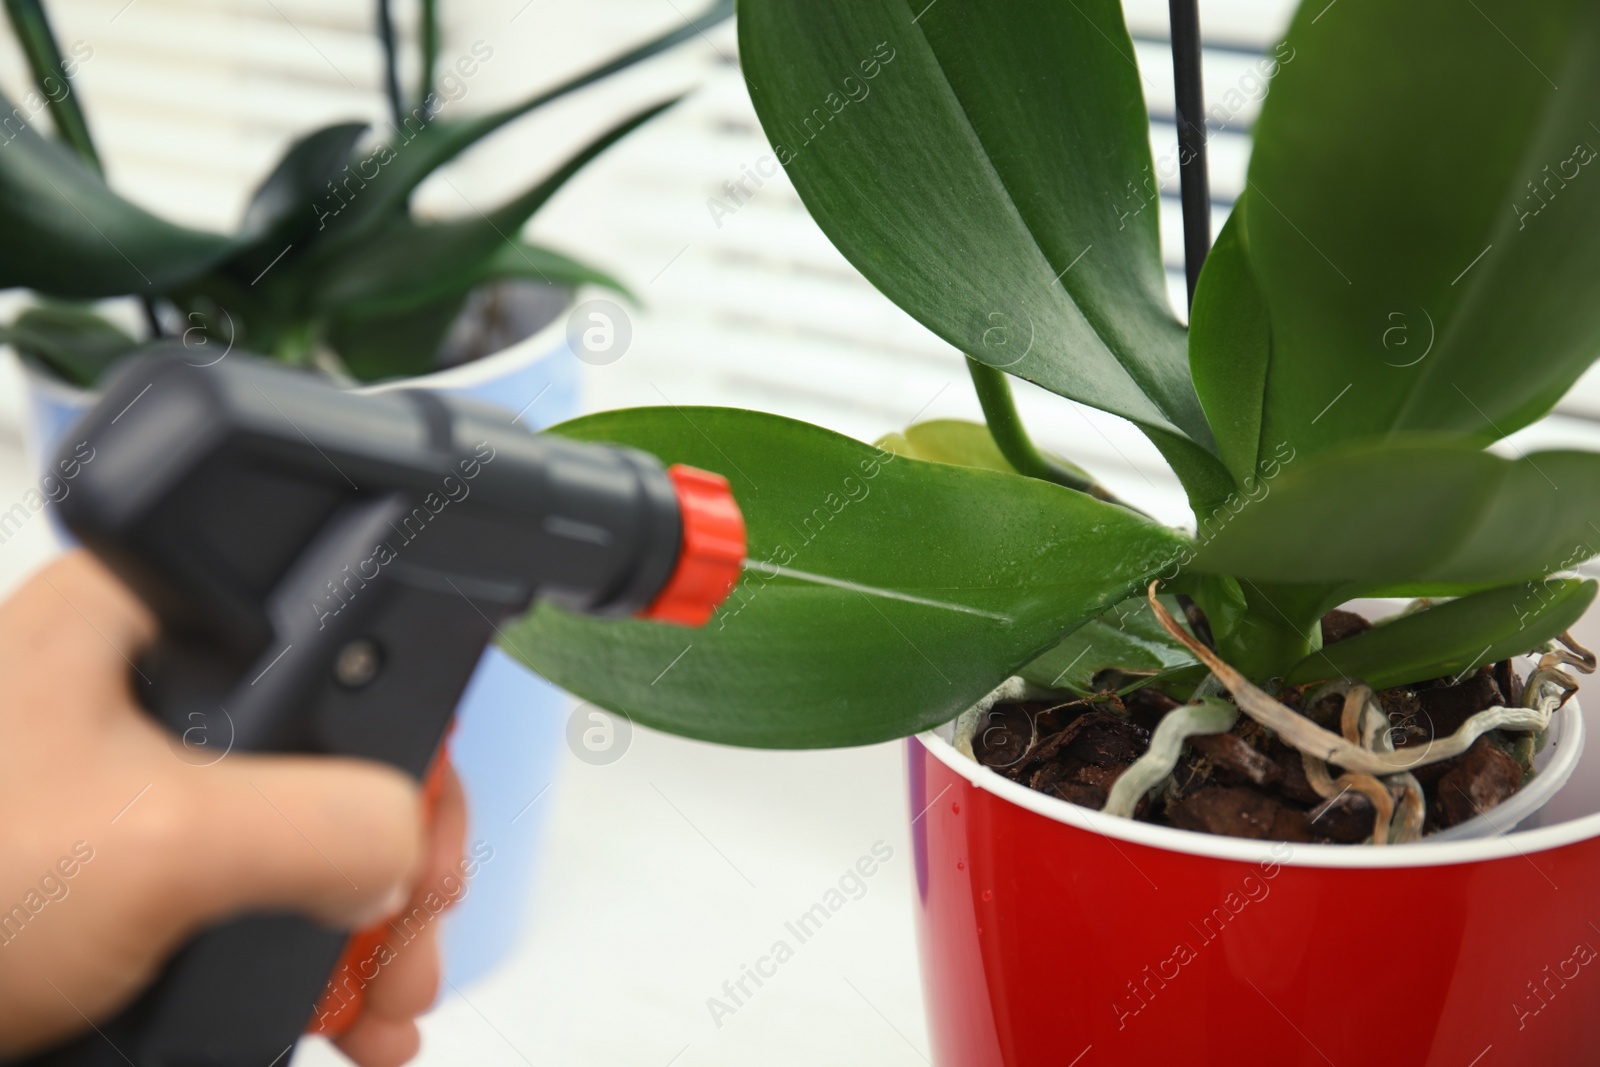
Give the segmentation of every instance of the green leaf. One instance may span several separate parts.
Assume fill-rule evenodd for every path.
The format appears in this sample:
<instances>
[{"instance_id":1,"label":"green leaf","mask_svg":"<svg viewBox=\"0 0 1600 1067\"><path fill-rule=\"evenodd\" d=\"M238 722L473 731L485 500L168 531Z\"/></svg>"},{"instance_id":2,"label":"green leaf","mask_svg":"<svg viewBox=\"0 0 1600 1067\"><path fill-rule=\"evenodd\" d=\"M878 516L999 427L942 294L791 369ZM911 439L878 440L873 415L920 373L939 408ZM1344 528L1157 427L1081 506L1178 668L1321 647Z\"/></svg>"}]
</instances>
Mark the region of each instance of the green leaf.
<instances>
[{"instance_id":1,"label":"green leaf","mask_svg":"<svg viewBox=\"0 0 1600 1067\"><path fill-rule=\"evenodd\" d=\"M913 459L1017 474L996 446L987 426L962 420L944 419L913 424L903 432L887 434L876 443L876 447Z\"/></svg>"},{"instance_id":2,"label":"green leaf","mask_svg":"<svg viewBox=\"0 0 1600 1067\"><path fill-rule=\"evenodd\" d=\"M1239 199L1206 260L1196 288L1189 337L1189 364L1197 393L1216 438L1218 452L1237 483L1246 488L1254 484L1260 444L1262 410L1271 350L1271 326L1245 249L1245 221L1249 192Z\"/></svg>"},{"instance_id":3,"label":"green leaf","mask_svg":"<svg viewBox=\"0 0 1600 1067\"><path fill-rule=\"evenodd\" d=\"M963 612L750 572L708 626L695 630L642 621L587 619L543 605L510 630L504 646L547 677L582 697L670 732L732 744L763 747L818 747L861 744L897 738L951 718L1069 631L1126 597L1188 543L1181 535L1121 509L1049 483L998 472L909 460L804 423L758 413L714 408L653 408L604 413L565 424L556 431L575 439L623 444L727 475L747 519L750 558L899 594L964 606Z\"/></svg>"},{"instance_id":4,"label":"green leaf","mask_svg":"<svg viewBox=\"0 0 1600 1067\"><path fill-rule=\"evenodd\" d=\"M639 299L615 276L554 250L518 240L504 243L481 265L479 282L504 279L519 278L570 288L591 284L608 288L636 303Z\"/></svg>"},{"instance_id":5,"label":"green leaf","mask_svg":"<svg viewBox=\"0 0 1600 1067\"><path fill-rule=\"evenodd\" d=\"M515 199L489 212L447 222L419 223L404 215L387 220L357 244L343 242L317 251L305 270L311 279L308 295L314 309L325 313L340 309L367 315L402 309L464 291L484 277L491 256L500 253L499 266L513 266L510 256L522 257L515 239L528 218L587 163L629 133L675 103L673 99L634 114L595 138L554 172ZM524 260L531 276L537 276L537 261ZM513 252L500 252L503 246L512 247Z\"/></svg>"},{"instance_id":6,"label":"green leaf","mask_svg":"<svg viewBox=\"0 0 1600 1067\"><path fill-rule=\"evenodd\" d=\"M1263 680L1277 678L1321 644L1320 618L1329 610L1355 595L1336 583L1261 582L1244 579L1236 583L1245 610L1235 617L1226 632L1214 632L1217 654L1248 677Z\"/></svg>"},{"instance_id":7,"label":"green leaf","mask_svg":"<svg viewBox=\"0 0 1600 1067\"><path fill-rule=\"evenodd\" d=\"M1368 586L1353 590L1351 595L1340 599L1350 599L1356 596L1376 598L1411 599L1451 599L1470 595L1497 587L1495 583L1400 583L1392 585Z\"/></svg>"},{"instance_id":8,"label":"green leaf","mask_svg":"<svg viewBox=\"0 0 1600 1067\"><path fill-rule=\"evenodd\" d=\"M323 127L296 140L252 196L241 225L242 236L252 243L229 263L230 268L248 282L276 263L291 244L303 244L327 209L318 207L326 201L339 202L328 190L329 183L350 163L350 153L367 128L365 123L342 123Z\"/></svg>"},{"instance_id":9,"label":"green leaf","mask_svg":"<svg viewBox=\"0 0 1600 1067\"><path fill-rule=\"evenodd\" d=\"M8 19L28 62L37 91L48 104L52 118L61 137L93 171L103 172L78 96L72 89L69 73L77 64L64 59L41 0L4 0Z\"/></svg>"},{"instance_id":10,"label":"green leaf","mask_svg":"<svg viewBox=\"0 0 1600 1067\"><path fill-rule=\"evenodd\" d=\"M1575 624L1595 598L1597 584L1594 580L1552 579L1540 582L1527 582L1474 594L1400 617L1313 653L1291 670L1285 680L1291 685L1340 678L1359 679L1378 689L1465 672L1537 649Z\"/></svg>"},{"instance_id":11,"label":"green leaf","mask_svg":"<svg viewBox=\"0 0 1600 1067\"><path fill-rule=\"evenodd\" d=\"M356 168L365 180L357 196L340 212L333 229L341 240L350 238L402 212L413 190L437 169L491 133L510 122L572 92L587 87L684 42L698 38L733 14L733 0L716 0L704 12L622 54L515 105L469 119L424 121L420 115L406 120L393 139L379 146Z\"/></svg>"},{"instance_id":12,"label":"green leaf","mask_svg":"<svg viewBox=\"0 0 1600 1067\"><path fill-rule=\"evenodd\" d=\"M878 443L878 447L915 459L1013 473L1017 473L1000 451L986 425L963 420L941 419L914 424L903 432L885 435ZM1092 480L1089 474L1075 465L1052 454L1043 453L1051 460L1086 480Z\"/></svg>"},{"instance_id":13,"label":"green leaf","mask_svg":"<svg viewBox=\"0 0 1600 1067\"><path fill-rule=\"evenodd\" d=\"M324 338L354 378L366 382L421 375L438 369L438 355L446 334L466 304L469 291L463 290L394 310L371 314L345 313L329 316Z\"/></svg>"},{"instance_id":14,"label":"green leaf","mask_svg":"<svg viewBox=\"0 0 1600 1067\"><path fill-rule=\"evenodd\" d=\"M1535 453L1518 460L1507 460L1450 439L1408 438L1387 442L1361 442L1286 465L1261 499L1249 503L1198 550L1193 569L1245 579L1294 583L1351 582L1363 585L1500 584L1543 576L1593 557L1600 546L1600 454L1571 451Z\"/></svg>"},{"instance_id":15,"label":"green leaf","mask_svg":"<svg viewBox=\"0 0 1600 1067\"><path fill-rule=\"evenodd\" d=\"M167 294L184 319L184 335L192 346L200 344L202 338L223 348L243 349L266 354L273 351L282 333L295 325L291 311L273 298L283 296L267 282L254 286L219 268L208 272ZM275 267L268 278L278 273Z\"/></svg>"},{"instance_id":16,"label":"green leaf","mask_svg":"<svg viewBox=\"0 0 1600 1067\"><path fill-rule=\"evenodd\" d=\"M0 327L0 343L10 343L21 353L42 361L69 382L84 387L92 386L110 364L139 345L135 339L90 309L54 303L26 310L8 327Z\"/></svg>"},{"instance_id":17,"label":"green leaf","mask_svg":"<svg viewBox=\"0 0 1600 1067\"><path fill-rule=\"evenodd\" d=\"M1267 383L1263 441L1288 440L1307 455L1343 440L1398 431L1448 431L1484 443L1521 428L1548 410L1600 352L1600 301L1575 297L1600 285L1600 110L1600 6L1586 0L1476 0L1342 1L1334 8L1305 4L1289 30L1284 61L1259 118L1249 173L1248 249L1272 320L1273 347Z\"/></svg>"},{"instance_id":18,"label":"green leaf","mask_svg":"<svg viewBox=\"0 0 1600 1067\"><path fill-rule=\"evenodd\" d=\"M1243 590L1237 580L1227 576L1191 572L1179 575L1175 581L1164 583L1164 587L1174 593L1187 593L1205 615L1214 641L1221 641L1237 629L1249 606ZM1175 619L1184 619L1183 613L1174 613Z\"/></svg>"},{"instance_id":19,"label":"green leaf","mask_svg":"<svg viewBox=\"0 0 1600 1067\"><path fill-rule=\"evenodd\" d=\"M356 310L338 310L329 317L325 336L353 376L365 382L421 374L436 369L437 356L448 332L462 310L471 291L484 284L507 279L525 279L564 288L587 284L604 285L631 299L631 293L612 276L555 251L518 241L504 243L469 277L465 286L407 306L367 313Z\"/></svg>"},{"instance_id":20,"label":"green leaf","mask_svg":"<svg viewBox=\"0 0 1600 1067\"><path fill-rule=\"evenodd\" d=\"M1184 331L1168 307L1157 229L1157 200L1145 110L1133 50L1117 0L1001 0L981 5L890 0L740 0L741 55L757 114L805 205L839 250L889 298L962 352L1068 397L1129 418L1159 436L1164 450L1188 454L1179 471L1193 491L1200 468L1229 480L1207 448L1212 437L1189 379Z\"/></svg>"},{"instance_id":21,"label":"green leaf","mask_svg":"<svg viewBox=\"0 0 1600 1067\"><path fill-rule=\"evenodd\" d=\"M1047 688L1065 688L1086 696L1097 691L1093 679L1104 670L1114 670L1126 675L1155 676L1197 664L1193 656L1161 628L1144 596L1121 602L1077 630L1018 672L1024 679ZM1170 612L1180 619L1183 613L1170 598L1163 598Z\"/></svg>"},{"instance_id":22,"label":"green leaf","mask_svg":"<svg viewBox=\"0 0 1600 1067\"><path fill-rule=\"evenodd\" d=\"M131 294L156 295L185 282L225 257L235 246L229 238L173 225L121 198L67 149L42 137L30 126L21 126L0 152L0 288L21 286L59 297L96 298ZM0 95L0 113L13 112L12 104Z\"/></svg>"}]
</instances>

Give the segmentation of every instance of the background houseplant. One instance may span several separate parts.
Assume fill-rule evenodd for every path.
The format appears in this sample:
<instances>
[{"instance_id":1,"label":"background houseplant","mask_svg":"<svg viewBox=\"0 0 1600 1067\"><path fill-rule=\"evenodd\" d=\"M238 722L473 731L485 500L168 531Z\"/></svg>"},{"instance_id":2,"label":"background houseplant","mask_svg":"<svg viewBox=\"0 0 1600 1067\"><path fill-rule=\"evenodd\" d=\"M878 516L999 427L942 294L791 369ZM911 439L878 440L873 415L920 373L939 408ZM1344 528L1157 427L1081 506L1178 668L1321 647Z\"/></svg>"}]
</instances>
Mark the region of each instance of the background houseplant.
<instances>
[{"instance_id":1,"label":"background houseplant","mask_svg":"<svg viewBox=\"0 0 1600 1067\"><path fill-rule=\"evenodd\" d=\"M716 3L698 18L520 103L483 115L457 118L438 88L438 38L435 3L422 4L422 81L414 97L400 91L391 32L387 37L393 126L369 139L365 123L336 123L300 137L258 188L236 233L224 236L176 226L117 196L103 181L88 122L70 85L71 57L63 58L38 0L8 2L13 29L27 52L39 95L28 115L48 108L59 135L51 141L24 121L8 127L6 164L0 171L8 239L0 250L0 286L31 288L45 302L20 314L1 336L73 384L90 385L111 361L139 343L84 302L130 295L145 301L149 329L225 346L231 344L363 381L418 375L435 369L449 334L473 295L507 279L526 279L563 288L589 282L622 289L610 276L562 254L521 241L520 228L563 184L595 156L669 105L651 106L615 124L519 196L475 218L428 222L408 209L412 191L435 171L507 123L694 37L731 14L731 3ZM459 343L448 355L457 360L487 353ZM453 62L474 64L470 52Z\"/></svg>"}]
</instances>

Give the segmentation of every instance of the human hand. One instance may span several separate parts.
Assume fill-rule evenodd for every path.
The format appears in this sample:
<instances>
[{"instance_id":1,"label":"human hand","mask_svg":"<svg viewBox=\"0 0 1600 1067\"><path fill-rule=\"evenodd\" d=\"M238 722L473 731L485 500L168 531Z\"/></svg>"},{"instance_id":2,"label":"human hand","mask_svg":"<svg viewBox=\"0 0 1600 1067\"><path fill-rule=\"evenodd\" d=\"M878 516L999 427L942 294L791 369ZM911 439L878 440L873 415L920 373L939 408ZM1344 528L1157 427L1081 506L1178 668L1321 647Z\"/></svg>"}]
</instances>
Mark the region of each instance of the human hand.
<instances>
[{"instance_id":1,"label":"human hand","mask_svg":"<svg viewBox=\"0 0 1600 1067\"><path fill-rule=\"evenodd\" d=\"M437 916L465 895L460 875L469 875L472 864L462 858L467 821L464 793L452 766L445 760L427 789L436 790L426 866L403 910L380 928L360 932L351 944L360 954L341 961L315 1014L313 1032L327 1033L341 1050L364 1067L393 1067L414 1057L421 1040L414 1019L433 1003L442 978ZM359 1000L350 999L351 992L359 993Z\"/></svg>"},{"instance_id":2,"label":"human hand","mask_svg":"<svg viewBox=\"0 0 1600 1067\"><path fill-rule=\"evenodd\" d=\"M137 706L129 686L132 664L155 633L154 621L132 594L87 553L75 552L43 569L0 608L0 1057L44 1048L115 1014L155 977L165 959L202 928L247 910L297 910L326 923L360 927L391 915L457 864L466 820L459 784L448 775L431 837L425 833L418 788L398 770L361 760L232 754L199 767L167 732ZM440 974L435 929L398 952L367 989L367 1009L336 1043L363 1067L393 1067L414 1055L420 1041L412 1018L431 1004Z\"/></svg>"}]
</instances>

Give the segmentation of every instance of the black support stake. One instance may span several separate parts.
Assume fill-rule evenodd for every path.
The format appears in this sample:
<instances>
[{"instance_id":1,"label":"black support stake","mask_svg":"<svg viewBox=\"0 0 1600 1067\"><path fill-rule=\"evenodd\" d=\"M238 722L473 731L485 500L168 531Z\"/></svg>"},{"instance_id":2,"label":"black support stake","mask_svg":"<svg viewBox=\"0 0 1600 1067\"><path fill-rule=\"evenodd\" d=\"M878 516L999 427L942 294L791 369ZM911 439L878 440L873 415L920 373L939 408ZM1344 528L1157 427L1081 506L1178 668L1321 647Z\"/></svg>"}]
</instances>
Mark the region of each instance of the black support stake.
<instances>
[{"instance_id":1,"label":"black support stake","mask_svg":"<svg viewBox=\"0 0 1600 1067\"><path fill-rule=\"evenodd\" d=\"M1179 148L1182 211L1184 227L1184 255L1188 303L1192 307L1197 281L1211 244L1209 183L1206 152L1207 132L1205 124L1198 0L1168 0L1175 85L1176 124ZM1214 650L1215 642L1203 612L1189 596L1180 594L1177 598L1196 637Z\"/></svg>"},{"instance_id":2,"label":"black support stake","mask_svg":"<svg viewBox=\"0 0 1600 1067\"><path fill-rule=\"evenodd\" d=\"M1206 154L1207 132L1205 125L1200 32L1197 0L1169 0L1172 51L1176 93L1176 119L1179 153L1187 290L1191 306L1199 275L1211 243L1209 185Z\"/></svg>"}]
</instances>

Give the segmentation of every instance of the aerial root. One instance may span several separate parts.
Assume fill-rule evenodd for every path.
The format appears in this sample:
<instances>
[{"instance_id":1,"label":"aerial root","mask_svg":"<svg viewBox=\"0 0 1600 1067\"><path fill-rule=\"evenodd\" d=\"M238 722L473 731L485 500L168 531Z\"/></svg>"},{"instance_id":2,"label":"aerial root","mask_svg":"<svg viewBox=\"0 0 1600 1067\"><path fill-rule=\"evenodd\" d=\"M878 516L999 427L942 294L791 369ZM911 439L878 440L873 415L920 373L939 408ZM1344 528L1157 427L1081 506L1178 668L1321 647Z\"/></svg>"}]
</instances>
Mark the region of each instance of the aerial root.
<instances>
[{"instance_id":1,"label":"aerial root","mask_svg":"<svg viewBox=\"0 0 1600 1067\"><path fill-rule=\"evenodd\" d=\"M1319 726L1309 718L1274 699L1180 627L1155 596L1156 582L1148 590L1153 612L1165 631L1208 666L1244 714L1270 729L1293 748L1356 773L1381 776L1403 773L1416 767L1452 758L1465 752L1479 736L1493 729L1540 732L1548 727L1550 717L1578 687L1575 681L1556 667L1557 663L1581 667L1583 655L1562 651L1547 653L1526 683L1523 708L1492 707L1474 714L1452 735L1398 752L1370 749Z\"/></svg>"},{"instance_id":2,"label":"aerial root","mask_svg":"<svg viewBox=\"0 0 1600 1067\"><path fill-rule=\"evenodd\" d=\"M1426 803L1420 782L1410 772L1390 776L1387 780L1391 785L1403 786L1404 793L1389 828L1389 842L1394 843L1405 843L1421 840L1426 813Z\"/></svg>"},{"instance_id":3,"label":"aerial root","mask_svg":"<svg viewBox=\"0 0 1600 1067\"><path fill-rule=\"evenodd\" d=\"M1105 813L1131 817L1141 799L1171 774L1180 758L1184 741L1191 736L1226 733L1237 722L1239 711L1234 704L1219 697L1201 697L1199 702L1170 710L1153 732L1147 752L1124 771L1115 782L1102 809Z\"/></svg>"},{"instance_id":4,"label":"aerial root","mask_svg":"<svg viewBox=\"0 0 1600 1067\"><path fill-rule=\"evenodd\" d=\"M1153 582L1147 591L1153 612L1165 631L1209 667L1217 684L1231 694L1236 707L1300 752L1308 780L1324 802L1311 813L1313 822L1348 790L1366 796L1375 810L1373 844L1411 842L1421 838L1426 813L1424 794L1411 769L1463 755L1481 735L1495 729L1535 733L1546 731L1551 717L1579 687L1562 666L1593 674L1597 667L1597 656L1563 632L1527 678L1521 707L1494 706L1473 714L1453 735L1396 751L1386 711L1371 688L1362 682L1345 679L1332 681L1314 692L1305 704L1309 709L1331 695L1343 696L1338 735L1266 693L1180 627L1157 599ZM1333 763L1346 772L1334 779L1326 764Z\"/></svg>"},{"instance_id":5,"label":"aerial root","mask_svg":"<svg viewBox=\"0 0 1600 1067\"><path fill-rule=\"evenodd\" d=\"M1345 774L1336 779L1330 777L1325 762L1302 752L1302 762L1312 787L1325 800L1310 812L1310 821L1313 825L1348 792L1354 792L1367 797L1374 810L1373 844L1388 844L1390 823L1393 816L1393 799L1388 788L1375 777L1365 774Z\"/></svg>"},{"instance_id":6,"label":"aerial root","mask_svg":"<svg viewBox=\"0 0 1600 1067\"><path fill-rule=\"evenodd\" d=\"M1555 639L1569 650L1570 657L1563 660L1569 665L1576 667L1585 674L1594 673L1597 665L1596 655L1573 639L1569 631L1564 631Z\"/></svg>"}]
</instances>

